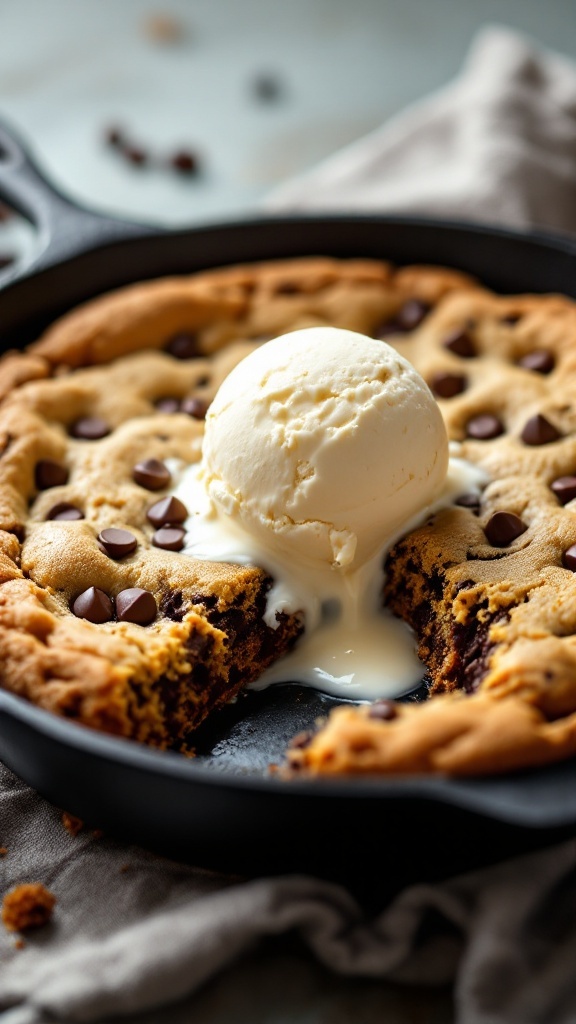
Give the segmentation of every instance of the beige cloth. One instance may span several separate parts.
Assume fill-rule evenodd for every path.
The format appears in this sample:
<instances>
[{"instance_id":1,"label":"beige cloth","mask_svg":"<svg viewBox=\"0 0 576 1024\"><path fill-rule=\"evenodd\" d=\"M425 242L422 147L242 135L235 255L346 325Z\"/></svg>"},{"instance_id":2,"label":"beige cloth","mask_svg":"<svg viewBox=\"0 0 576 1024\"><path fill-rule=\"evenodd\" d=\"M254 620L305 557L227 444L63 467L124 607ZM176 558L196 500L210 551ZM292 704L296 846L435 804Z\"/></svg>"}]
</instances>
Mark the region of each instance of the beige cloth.
<instances>
[{"instance_id":1,"label":"beige cloth","mask_svg":"<svg viewBox=\"0 0 576 1024\"><path fill-rule=\"evenodd\" d=\"M506 28L488 27L477 36L459 76L446 87L410 107L372 133L340 151L309 172L277 188L266 200L267 211L377 211L457 218L518 227L543 227L559 231L576 232L576 66L561 56L539 49L537 45Z\"/></svg>"},{"instance_id":2,"label":"beige cloth","mask_svg":"<svg viewBox=\"0 0 576 1024\"><path fill-rule=\"evenodd\" d=\"M174 863L84 832L73 838L64 831L58 813L0 765L0 844L9 850L0 863L1 892L22 881L40 880L51 888L58 900L53 923L28 939L23 950L15 950L12 938L0 927L0 1010L4 1010L3 1024L47 1024L51 1021L92 1021L164 1006L191 993L257 943L295 930L314 956L334 971L350 976L391 979L415 985L454 981L457 1024L575 1024L576 1012L576 841L564 844L435 886L415 886L402 893L384 913L371 920L342 888L316 879L298 876L243 882ZM576 231L576 69L554 55L542 54L509 32L491 30L479 38L459 80L302 178L279 189L268 204L268 209L373 209L473 217L519 225L535 224Z\"/></svg>"}]
</instances>

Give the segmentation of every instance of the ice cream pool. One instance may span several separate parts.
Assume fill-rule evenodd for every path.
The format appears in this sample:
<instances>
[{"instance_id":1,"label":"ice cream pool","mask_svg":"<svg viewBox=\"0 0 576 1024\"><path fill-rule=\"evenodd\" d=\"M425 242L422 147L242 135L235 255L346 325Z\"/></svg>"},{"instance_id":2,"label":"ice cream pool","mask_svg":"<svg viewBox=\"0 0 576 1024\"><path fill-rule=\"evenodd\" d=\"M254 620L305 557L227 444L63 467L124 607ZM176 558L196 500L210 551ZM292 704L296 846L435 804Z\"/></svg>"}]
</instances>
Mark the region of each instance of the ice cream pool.
<instances>
[{"instance_id":1,"label":"ice cream pool","mask_svg":"<svg viewBox=\"0 0 576 1024\"><path fill-rule=\"evenodd\" d=\"M410 628L382 607L383 567L386 554L398 537L464 492L479 491L485 479L479 470L451 453L442 415L428 387L410 363L385 342L342 329L319 327L291 332L261 345L235 367L221 386L208 412L201 461L181 471L175 494L190 509L184 553L198 558L256 565L268 571L274 580L266 602L265 621L274 628L281 613L302 614L305 628L293 651L267 670L254 686L261 687L280 681L298 681L329 693L358 700L400 696L418 685L424 673Z\"/></svg>"}]
</instances>

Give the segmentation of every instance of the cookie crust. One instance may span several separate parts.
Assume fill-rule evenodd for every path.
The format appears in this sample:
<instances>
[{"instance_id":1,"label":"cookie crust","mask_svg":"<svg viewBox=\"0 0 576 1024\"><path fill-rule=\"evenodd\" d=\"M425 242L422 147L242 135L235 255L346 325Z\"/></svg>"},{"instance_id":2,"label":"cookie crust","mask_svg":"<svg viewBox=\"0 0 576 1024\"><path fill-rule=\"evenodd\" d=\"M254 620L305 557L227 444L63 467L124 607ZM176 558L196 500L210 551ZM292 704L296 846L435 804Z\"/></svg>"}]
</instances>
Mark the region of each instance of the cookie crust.
<instances>
[{"instance_id":1,"label":"cookie crust","mask_svg":"<svg viewBox=\"0 0 576 1024\"><path fill-rule=\"evenodd\" d=\"M191 397L206 405L234 364L265 339L300 328L328 324L384 338L410 359L434 389L441 375L460 381L451 397L437 396L452 439L461 444L461 455L482 466L490 478L479 509L454 506L403 539L389 555L384 598L391 609L414 627L432 682L432 698L423 705L399 704L391 722L372 719L367 708L337 710L309 744L289 751L290 770L298 773L429 772L483 773L543 763L576 753L576 577L562 564L563 553L576 542L576 518L569 502L562 506L549 484L576 471L576 306L561 296L495 296L459 272L430 267L397 268L375 261L338 261L320 257L241 266L130 286L96 299L66 314L26 351L6 354L0 362L0 685L43 707L98 729L161 746L187 749L195 727L291 648L304 627L298 616L284 617L273 631L261 620L270 579L258 568L200 562L154 546L147 509L171 489L150 492L133 480L133 465L144 459L197 461L203 423L180 408ZM74 599L90 585L115 598L125 588L142 588L154 595L159 614L151 625L114 621L96 624L72 615ZM485 531L492 514L503 509L519 517L527 529L503 549L489 543ZM131 531L138 545L127 558L113 559L98 547L98 534L109 527ZM543 415L561 435L552 443L526 444L521 435L528 418ZM37 466L44 459L66 466L67 482L38 489ZM503 432L489 440L469 437L469 421L486 415L500 419ZM110 432L95 441L74 436L74 424L86 416L102 419ZM535 352L547 352L554 366L545 373L527 369L521 360ZM79 508L84 518L72 521L49 518L58 503ZM177 358L173 341L180 335L191 358ZM163 399L172 399L179 412L163 411Z\"/></svg>"},{"instance_id":2,"label":"cookie crust","mask_svg":"<svg viewBox=\"0 0 576 1024\"><path fill-rule=\"evenodd\" d=\"M147 511L153 502L169 494L169 486L153 494L133 480L133 467L144 458L194 463L199 458L203 423L184 411L163 412L166 397L177 407L187 398L205 407L230 369L258 343L283 331L327 321L363 330L393 314L413 292L412 282L384 263L311 259L226 269L134 285L100 297L66 314L26 351L7 353L0 362L0 685L42 707L98 729L164 747L187 748L189 734L211 711L230 700L274 659L287 652L303 629L299 616L282 616L273 630L262 619L270 579L260 569L202 562L154 546ZM113 601L122 590L139 588L152 593L159 612L152 625L113 621L96 624L71 614L77 596L93 586ZM136 539L136 551L121 559L110 558L97 543L101 530L127 529ZM466 281L462 275L432 270L421 274L421 296L431 300ZM65 482L38 486L38 466L48 463L64 468ZM87 418L104 423L106 434L92 440L78 435L76 425ZM78 519L54 519L54 508L71 505Z\"/></svg>"}]
</instances>

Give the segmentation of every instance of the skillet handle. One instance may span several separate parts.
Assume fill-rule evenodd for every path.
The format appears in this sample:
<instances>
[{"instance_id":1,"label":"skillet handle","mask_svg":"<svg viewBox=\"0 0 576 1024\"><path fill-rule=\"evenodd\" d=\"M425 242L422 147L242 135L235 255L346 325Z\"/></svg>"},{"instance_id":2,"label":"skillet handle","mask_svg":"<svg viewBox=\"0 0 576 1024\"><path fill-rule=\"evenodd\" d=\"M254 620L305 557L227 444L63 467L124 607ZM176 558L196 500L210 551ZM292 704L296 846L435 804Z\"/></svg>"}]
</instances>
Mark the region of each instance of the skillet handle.
<instances>
[{"instance_id":1,"label":"skillet handle","mask_svg":"<svg viewBox=\"0 0 576 1024\"><path fill-rule=\"evenodd\" d=\"M3 273L3 281L26 278L31 274L116 240L149 236L157 233L160 229L94 213L77 205L68 199L44 176L14 130L3 121L0 124L0 198L31 222L37 233L37 241L30 255Z\"/></svg>"}]
</instances>

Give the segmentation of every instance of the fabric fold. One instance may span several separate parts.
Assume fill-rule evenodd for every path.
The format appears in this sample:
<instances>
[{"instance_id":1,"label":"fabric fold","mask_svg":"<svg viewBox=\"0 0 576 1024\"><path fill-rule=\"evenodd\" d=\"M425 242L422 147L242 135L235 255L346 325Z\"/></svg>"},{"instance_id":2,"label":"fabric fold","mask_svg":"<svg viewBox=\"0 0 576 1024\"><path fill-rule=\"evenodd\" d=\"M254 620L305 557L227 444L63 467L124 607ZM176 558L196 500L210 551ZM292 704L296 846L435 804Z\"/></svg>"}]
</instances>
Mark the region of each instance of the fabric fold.
<instances>
[{"instance_id":1,"label":"fabric fold","mask_svg":"<svg viewBox=\"0 0 576 1024\"><path fill-rule=\"evenodd\" d=\"M265 201L267 211L366 211L415 214L470 220L521 228L539 227L559 232L576 232L576 66L567 59L538 47L534 42L505 27L493 26L485 28L474 41L462 70L453 82L396 115L381 127L343 149L308 172L276 188Z\"/></svg>"}]
</instances>

